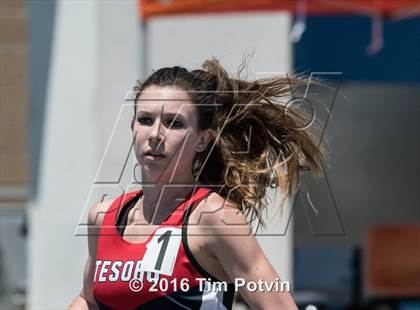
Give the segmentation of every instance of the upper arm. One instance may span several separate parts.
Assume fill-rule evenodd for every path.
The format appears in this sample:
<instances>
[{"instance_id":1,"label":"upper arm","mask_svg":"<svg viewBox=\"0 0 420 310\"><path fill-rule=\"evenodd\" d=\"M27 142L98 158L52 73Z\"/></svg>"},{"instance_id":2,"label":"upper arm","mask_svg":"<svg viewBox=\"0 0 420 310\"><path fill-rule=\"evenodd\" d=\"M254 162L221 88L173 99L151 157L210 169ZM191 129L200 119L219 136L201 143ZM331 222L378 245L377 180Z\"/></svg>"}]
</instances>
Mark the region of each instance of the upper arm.
<instances>
[{"instance_id":1,"label":"upper arm","mask_svg":"<svg viewBox=\"0 0 420 310\"><path fill-rule=\"evenodd\" d=\"M268 284L282 281L265 255L253 233L251 228L244 214L237 209L233 204L227 204L220 206L220 201L215 200L210 208L216 211L204 214L200 223L207 231L207 235L210 235L209 242L210 251L217 259L219 263L228 274L232 281L236 279L243 279L245 283L263 281ZM238 290L252 309L270 309L275 305L279 309L283 307L285 309L297 309L295 304L289 293L279 290L275 290L264 292L259 290L255 291L248 291L245 285Z\"/></svg>"},{"instance_id":2,"label":"upper arm","mask_svg":"<svg viewBox=\"0 0 420 310\"><path fill-rule=\"evenodd\" d=\"M93 205L90 209L88 215L88 257L85 266L83 274L83 288L80 294L87 302L91 304L96 305L95 300L93 296L92 285L96 266L97 238L98 240L99 230L101 225L105 214L112 202L113 201L104 201Z\"/></svg>"}]
</instances>

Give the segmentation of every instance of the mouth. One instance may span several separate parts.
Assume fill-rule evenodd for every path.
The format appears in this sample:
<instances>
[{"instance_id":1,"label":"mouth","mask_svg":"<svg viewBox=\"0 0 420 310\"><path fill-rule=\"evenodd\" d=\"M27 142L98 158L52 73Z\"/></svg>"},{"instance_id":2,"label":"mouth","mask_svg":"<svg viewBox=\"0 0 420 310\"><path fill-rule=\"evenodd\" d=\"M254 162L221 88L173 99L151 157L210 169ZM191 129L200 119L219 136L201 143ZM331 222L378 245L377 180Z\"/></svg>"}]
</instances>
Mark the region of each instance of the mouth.
<instances>
[{"instance_id":1,"label":"mouth","mask_svg":"<svg viewBox=\"0 0 420 310\"><path fill-rule=\"evenodd\" d=\"M148 151L144 153L145 157L149 157L147 156L154 158L162 158L166 157L166 156L160 153L156 153L149 151Z\"/></svg>"}]
</instances>

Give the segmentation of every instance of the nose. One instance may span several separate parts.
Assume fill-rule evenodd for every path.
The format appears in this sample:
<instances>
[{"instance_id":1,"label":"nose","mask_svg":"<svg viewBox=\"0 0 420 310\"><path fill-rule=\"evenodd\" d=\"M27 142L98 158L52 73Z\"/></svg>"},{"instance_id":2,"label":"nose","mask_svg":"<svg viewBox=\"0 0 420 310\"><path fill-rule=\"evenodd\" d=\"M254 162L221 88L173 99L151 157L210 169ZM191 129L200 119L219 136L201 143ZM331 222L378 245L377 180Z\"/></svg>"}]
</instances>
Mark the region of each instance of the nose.
<instances>
[{"instance_id":1,"label":"nose","mask_svg":"<svg viewBox=\"0 0 420 310\"><path fill-rule=\"evenodd\" d=\"M160 119L156 119L151 129L148 140L154 147L158 148L161 142L162 143L164 140L164 135L162 132L161 119L159 118Z\"/></svg>"}]
</instances>

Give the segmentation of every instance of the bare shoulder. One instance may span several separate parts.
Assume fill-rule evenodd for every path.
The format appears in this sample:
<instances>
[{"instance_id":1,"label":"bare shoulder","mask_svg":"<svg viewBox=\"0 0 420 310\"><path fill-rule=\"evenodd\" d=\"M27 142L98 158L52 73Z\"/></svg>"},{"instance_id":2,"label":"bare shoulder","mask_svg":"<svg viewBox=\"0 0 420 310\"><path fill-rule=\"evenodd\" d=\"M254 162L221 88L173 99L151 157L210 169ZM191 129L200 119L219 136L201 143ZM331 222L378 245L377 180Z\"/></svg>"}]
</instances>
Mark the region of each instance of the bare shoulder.
<instances>
[{"instance_id":1,"label":"bare shoulder","mask_svg":"<svg viewBox=\"0 0 420 310\"><path fill-rule=\"evenodd\" d=\"M249 235L251 231L251 228L245 215L238 207L235 203L221 196L217 192L212 192L197 208L200 215L199 224L201 229L208 230L208 232L217 235L235 234L236 235Z\"/></svg>"},{"instance_id":2,"label":"bare shoulder","mask_svg":"<svg viewBox=\"0 0 420 310\"><path fill-rule=\"evenodd\" d=\"M104 200L106 201L99 202L92 205L89 210L88 217L88 245L89 255L92 259L96 259L97 244L97 240L104 217L104 216L114 200Z\"/></svg>"},{"instance_id":3,"label":"bare shoulder","mask_svg":"<svg viewBox=\"0 0 420 310\"><path fill-rule=\"evenodd\" d=\"M94 204L90 207L88 215L88 224L91 225L95 226L99 226L101 225L105 215L109 208L112 204L114 200L110 199L110 200L101 201Z\"/></svg>"},{"instance_id":4,"label":"bare shoulder","mask_svg":"<svg viewBox=\"0 0 420 310\"><path fill-rule=\"evenodd\" d=\"M233 202L227 200L215 193L211 193L205 201L199 206L201 211L201 219L199 225L201 231L207 230L205 248L214 263L208 265L218 267L213 270L223 270L226 275L223 280L227 278L231 281L236 281L236 279L242 279L244 283L264 281L266 283L273 283L279 280L279 276L270 262L264 253L251 229L246 216L237 207ZM288 293L280 292L275 290L263 291L252 291L243 286L238 288L240 293L252 309L298 309Z\"/></svg>"}]
</instances>

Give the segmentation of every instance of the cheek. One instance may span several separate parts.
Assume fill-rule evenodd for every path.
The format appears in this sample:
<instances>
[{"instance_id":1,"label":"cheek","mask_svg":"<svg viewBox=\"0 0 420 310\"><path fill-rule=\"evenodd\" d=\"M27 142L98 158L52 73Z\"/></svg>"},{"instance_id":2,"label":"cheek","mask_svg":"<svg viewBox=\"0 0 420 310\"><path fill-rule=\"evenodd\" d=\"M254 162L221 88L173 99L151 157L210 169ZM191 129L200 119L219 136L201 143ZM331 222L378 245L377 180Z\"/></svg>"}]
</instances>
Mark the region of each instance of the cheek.
<instances>
[{"instance_id":1,"label":"cheek","mask_svg":"<svg viewBox=\"0 0 420 310\"><path fill-rule=\"evenodd\" d=\"M140 135L140 131L139 131L137 126L134 126L132 130L132 133L133 139L138 139L139 135Z\"/></svg>"},{"instance_id":2,"label":"cheek","mask_svg":"<svg viewBox=\"0 0 420 310\"><path fill-rule=\"evenodd\" d=\"M145 135L145 131L140 129L138 126L134 126L132 133L132 135L133 141L135 145L138 145L142 143L147 139Z\"/></svg>"},{"instance_id":3,"label":"cheek","mask_svg":"<svg viewBox=\"0 0 420 310\"><path fill-rule=\"evenodd\" d=\"M199 138L196 132L192 129L187 132L189 133L185 135L187 136L185 137L190 146L195 145L197 143L197 139Z\"/></svg>"},{"instance_id":4,"label":"cheek","mask_svg":"<svg viewBox=\"0 0 420 310\"><path fill-rule=\"evenodd\" d=\"M165 142L166 140L166 146L172 150L170 151L174 154L179 154L184 158L189 157L189 153L193 152L197 137L196 136L193 132L183 131L185 132L178 132L167 136Z\"/></svg>"},{"instance_id":5,"label":"cheek","mask_svg":"<svg viewBox=\"0 0 420 310\"><path fill-rule=\"evenodd\" d=\"M190 157L193 158L195 153L195 146L197 145L198 141L198 136L193 132L194 133L190 133L190 135L186 136L185 139L187 141L183 141L184 145L183 153L186 157Z\"/></svg>"}]
</instances>

